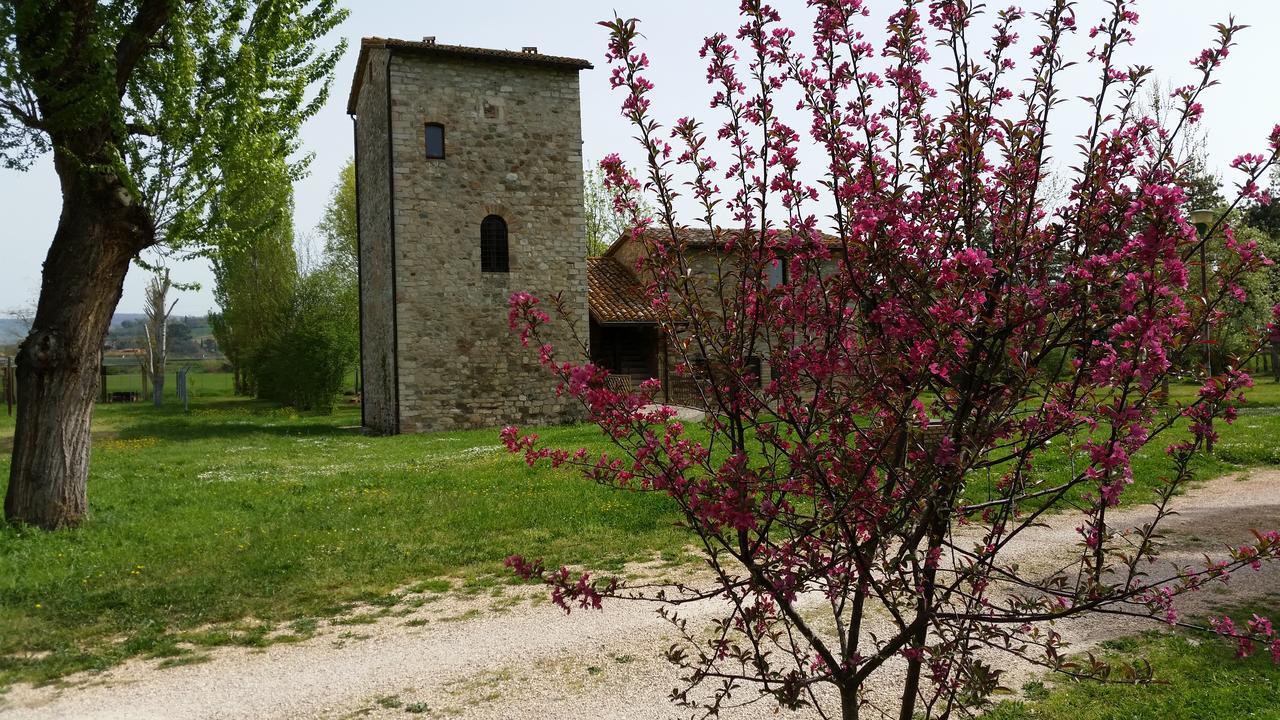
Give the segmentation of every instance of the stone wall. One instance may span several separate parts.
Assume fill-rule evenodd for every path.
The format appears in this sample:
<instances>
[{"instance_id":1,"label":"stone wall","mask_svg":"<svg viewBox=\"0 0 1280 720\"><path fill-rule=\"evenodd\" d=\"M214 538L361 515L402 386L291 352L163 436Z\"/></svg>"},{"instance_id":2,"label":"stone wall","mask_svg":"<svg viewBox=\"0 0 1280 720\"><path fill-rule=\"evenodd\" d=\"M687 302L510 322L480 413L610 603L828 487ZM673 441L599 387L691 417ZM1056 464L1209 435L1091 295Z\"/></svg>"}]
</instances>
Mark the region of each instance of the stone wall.
<instances>
[{"instance_id":1,"label":"stone wall","mask_svg":"<svg viewBox=\"0 0 1280 720\"><path fill-rule=\"evenodd\" d=\"M371 51L363 72L367 73L359 96L356 135L357 185L359 207L362 382L363 396L363 424L375 432L392 434L398 431L394 339L395 277L392 262L392 192L389 169L387 74L390 52L384 48Z\"/></svg>"},{"instance_id":2,"label":"stone wall","mask_svg":"<svg viewBox=\"0 0 1280 720\"><path fill-rule=\"evenodd\" d=\"M572 322L556 320L548 330L563 359L582 356L569 330L587 342L586 272L578 70L540 67L497 60L456 59L396 53L390 62L394 180L395 294L400 431L409 432L561 422L581 416L576 400L555 397L555 381L538 365L535 348L524 349L507 325L507 299L514 291L528 291L544 299L563 291L574 316ZM490 213L504 217L509 229L510 273L480 272L480 223ZM425 124L441 123L445 130L445 159L427 159L425 149Z\"/></svg>"}]
</instances>

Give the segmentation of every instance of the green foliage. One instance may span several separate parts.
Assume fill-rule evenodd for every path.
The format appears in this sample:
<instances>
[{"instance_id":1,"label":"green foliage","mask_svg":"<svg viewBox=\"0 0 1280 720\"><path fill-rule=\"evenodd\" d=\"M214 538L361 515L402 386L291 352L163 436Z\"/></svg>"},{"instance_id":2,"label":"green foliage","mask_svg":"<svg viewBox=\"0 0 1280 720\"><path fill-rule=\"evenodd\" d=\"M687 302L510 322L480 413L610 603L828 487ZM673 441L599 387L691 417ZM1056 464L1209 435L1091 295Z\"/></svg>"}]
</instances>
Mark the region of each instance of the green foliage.
<instances>
[{"instance_id":1,"label":"green foliage","mask_svg":"<svg viewBox=\"0 0 1280 720\"><path fill-rule=\"evenodd\" d=\"M214 295L220 310L209 315L209 322L220 349L237 370L239 392L250 396L259 392L259 369L275 341L285 332L292 308L298 278L292 221L292 187L280 161L252 174L256 181L242 187L236 177L225 189L226 200L220 207L240 206L238 210L220 214L225 232L238 232L235 242L225 242L211 258L215 280ZM258 193L250 192L250 186L258 186Z\"/></svg>"},{"instance_id":2,"label":"green foliage","mask_svg":"<svg viewBox=\"0 0 1280 720\"><path fill-rule=\"evenodd\" d=\"M171 320L167 326L169 351L170 356L182 357L195 355L201 352L196 344L191 326L184 322Z\"/></svg>"},{"instance_id":3,"label":"green foliage","mask_svg":"<svg viewBox=\"0 0 1280 720\"><path fill-rule=\"evenodd\" d=\"M588 257L600 256L629 228L626 216L617 212L613 206L613 200L609 192L604 186L604 174L598 166L588 165L584 170L584 198ZM641 214L649 214L653 211L645 204L641 209Z\"/></svg>"},{"instance_id":4,"label":"green foliage","mask_svg":"<svg viewBox=\"0 0 1280 720\"><path fill-rule=\"evenodd\" d=\"M159 236L142 239L141 246L163 239L171 245L195 249L211 247L226 239L214 206L230 176L252 174L255 168L294 156L286 170L292 178L304 172L311 156L298 154L297 130L326 102L332 71L346 44L325 50L320 43L348 14L332 0L217 0L181 4L164 0L101 0L70 5L46 2L0 3L0 160L9 168L25 168L37 157L53 149L60 159L58 173L92 173L118 180L150 217Z\"/></svg>"},{"instance_id":5,"label":"green foliage","mask_svg":"<svg viewBox=\"0 0 1280 720\"><path fill-rule=\"evenodd\" d=\"M358 234L356 204L356 182L354 161L349 159L340 171L338 180L335 184L318 229L325 242L324 252L327 264L355 283L358 276Z\"/></svg>"},{"instance_id":6,"label":"green foliage","mask_svg":"<svg viewBox=\"0 0 1280 720\"><path fill-rule=\"evenodd\" d=\"M1248 297L1246 303L1221 325L1215 336L1214 354L1215 368L1220 368L1231 359L1249 351L1256 343L1252 337L1272 319L1271 308L1280 302L1280 270L1272 266L1245 276L1242 286ZM1235 212L1232 219L1239 219L1234 231L1238 242L1256 241L1262 254L1270 258L1280 258L1280 235L1270 235L1255 227L1245 224L1248 216ZM1220 239L1210 246L1212 251L1224 252Z\"/></svg>"},{"instance_id":7,"label":"green foliage","mask_svg":"<svg viewBox=\"0 0 1280 720\"><path fill-rule=\"evenodd\" d=\"M354 367L359 352L357 301L354 287L336 270L326 267L299 278L282 330L267 342L254 362L260 395L300 409L330 413L349 371Z\"/></svg>"},{"instance_id":8,"label":"green foliage","mask_svg":"<svg viewBox=\"0 0 1280 720\"><path fill-rule=\"evenodd\" d=\"M330 412L349 372L355 367L359 360L358 271L354 164L349 160L342 170L318 230L326 241L320 266L303 275L291 274L295 277L287 305L262 303L256 317L276 317L277 322L251 327L239 341L255 347L237 361L253 379L258 395L306 410ZM231 269L219 279L230 287L244 281L234 273L236 267ZM257 298L278 303L279 296ZM260 288L244 287L249 296ZM280 276L290 273L281 269ZM246 306L255 301L249 297Z\"/></svg>"},{"instance_id":9,"label":"green foliage","mask_svg":"<svg viewBox=\"0 0 1280 720\"><path fill-rule=\"evenodd\" d=\"M1265 205L1255 204L1246 209L1245 214L1247 223L1276 241L1280 241L1280 199ZM1275 172L1272 177L1270 192L1273 198L1280 196L1280 172Z\"/></svg>"},{"instance_id":10,"label":"green foliage","mask_svg":"<svg viewBox=\"0 0 1280 720\"><path fill-rule=\"evenodd\" d=\"M1200 209L1224 208L1228 202L1221 192L1221 183L1219 178L1207 169L1203 146L1195 149L1195 154L1180 168L1179 183L1186 194L1185 208L1188 212Z\"/></svg>"},{"instance_id":11,"label":"green foliage","mask_svg":"<svg viewBox=\"0 0 1280 720\"><path fill-rule=\"evenodd\" d=\"M319 229L326 240L321 265L301 274L293 247L291 188L281 166L267 176L274 184L272 198L259 194L230 217L241 224L243 241L225 244L215 260L216 296L222 311L210 317L220 344L241 378L241 391L306 410L330 412L349 372L357 365L359 348L358 275L356 249L354 164L346 163Z\"/></svg>"},{"instance_id":12,"label":"green foliage","mask_svg":"<svg viewBox=\"0 0 1280 720\"><path fill-rule=\"evenodd\" d=\"M1253 206L1242 210L1232 210L1223 196L1219 179L1206 169L1202 146L1191 149L1193 156L1180 167L1179 182L1187 196L1184 206L1187 211L1205 209L1214 211L1217 216L1226 215L1225 225L1231 227L1239 243L1257 242L1261 253L1271 258L1280 257L1280 217L1266 206ZM1248 301L1217 328L1212 339L1211 351L1214 367L1220 369L1252 348L1255 344L1252 335L1270 321L1272 308L1280 299L1280 270L1273 266L1257 272L1246 274L1242 286L1248 297ZM1216 280L1217 269L1228 264L1224 233L1220 229L1205 243L1206 279L1212 289ZM1201 302L1199 255L1191 258L1189 282L1185 295L1188 302ZM1186 358L1181 369L1189 373L1198 372L1203 361L1197 352Z\"/></svg>"}]
</instances>

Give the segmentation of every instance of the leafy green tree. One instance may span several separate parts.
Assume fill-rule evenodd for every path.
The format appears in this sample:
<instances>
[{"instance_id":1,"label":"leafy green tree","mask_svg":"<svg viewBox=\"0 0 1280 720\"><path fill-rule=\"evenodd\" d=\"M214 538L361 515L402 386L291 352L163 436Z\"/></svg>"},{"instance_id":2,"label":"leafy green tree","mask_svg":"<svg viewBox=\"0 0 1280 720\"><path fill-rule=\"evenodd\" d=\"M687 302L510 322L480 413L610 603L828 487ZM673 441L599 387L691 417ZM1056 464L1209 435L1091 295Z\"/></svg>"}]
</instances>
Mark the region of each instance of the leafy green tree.
<instances>
[{"instance_id":1,"label":"leafy green tree","mask_svg":"<svg viewBox=\"0 0 1280 720\"><path fill-rule=\"evenodd\" d=\"M334 301L341 308L343 321L337 325L343 335L340 345L348 355L343 359L347 370L358 366L360 345L358 227L355 165L353 160L349 160L341 169L318 229L325 242L322 261L322 271L332 276Z\"/></svg>"},{"instance_id":2,"label":"leafy green tree","mask_svg":"<svg viewBox=\"0 0 1280 720\"><path fill-rule=\"evenodd\" d=\"M244 191L249 197L224 203L238 210L230 225L239 241L228 243L214 256L215 294L221 310L210 318L216 337L235 370L238 391L308 410L330 412L347 374L358 361L359 335L354 169L350 162L342 169L319 228L325 243L318 262L300 262L294 249L291 186L284 175L258 172ZM229 197L242 194L231 186L225 192Z\"/></svg>"},{"instance_id":3,"label":"leafy green tree","mask_svg":"<svg viewBox=\"0 0 1280 720\"><path fill-rule=\"evenodd\" d=\"M283 332L293 298L298 276L292 216L292 186L283 161L229 175L215 213L219 218L218 228L227 236L210 258L215 279L214 294L219 310L208 317L219 346L233 367L236 393L244 395L259 395L258 372L259 358L269 344Z\"/></svg>"},{"instance_id":4,"label":"leafy green tree","mask_svg":"<svg viewBox=\"0 0 1280 720\"><path fill-rule=\"evenodd\" d=\"M1254 205L1235 210L1224 196L1221 180L1208 170L1202 148L1180 167L1179 182L1187 196L1183 206L1187 213L1197 210L1211 210L1215 216L1226 216L1225 225L1232 228L1238 242L1257 242L1260 251L1267 257L1276 257L1280 249L1280 235L1268 230L1269 224L1268 206ZM1239 284L1247 293L1247 300L1236 307L1235 311L1214 329L1209 347L1213 366L1220 369L1232 363L1254 346L1253 333L1269 321L1272 306L1280 300L1280 286L1274 266L1241 274ZM1205 243L1206 280L1211 292L1221 269L1228 264L1233 253L1226 247L1224 234L1218 230ZM1198 302L1202 292L1199 277L1199 254L1192 258L1192 278L1185 293L1187 301ZM1182 367L1184 373L1195 375L1203 371L1204 355L1192 354L1185 358Z\"/></svg>"},{"instance_id":5,"label":"leafy green tree","mask_svg":"<svg viewBox=\"0 0 1280 720\"><path fill-rule=\"evenodd\" d=\"M1247 209L1245 216L1248 224L1275 240L1280 241L1280 172L1273 174L1270 189L1270 193L1274 200L1267 204L1254 204Z\"/></svg>"},{"instance_id":6,"label":"leafy green tree","mask_svg":"<svg viewBox=\"0 0 1280 720\"><path fill-rule=\"evenodd\" d=\"M348 160L340 171L339 178L332 191L329 203L326 207L318 229L325 242L324 251L324 262L350 278L351 283L358 282L358 227L357 223L355 166L353 160Z\"/></svg>"},{"instance_id":7,"label":"leafy green tree","mask_svg":"<svg viewBox=\"0 0 1280 720\"><path fill-rule=\"evenodd\" d=\"M0 162L11 168L25 168L37 157L51 153L63 196L63 210L44 265L40 297L31 330L18 352L18 417L5 510L7 519L50 529L79 524L85 515L91 416L98 383L99 354L129 266L141 251L161 243L196 251L225 239L211 224L211 204L228 168L241 170L295 154L299 126L323 105L340 48L324 49L322 40L346 15L332 0L76 0L0 0ZM304 172L308 157L289 165L291 176Z\"/></svg>"},{"instance_id":8,"label":"leafy green tree","mask_svg":"<svg viewBox=\"0 0 1280 720\"><path fill-rule=\"evenodd\" d=\"M615 210L612 195L604 186L604 175L599 167L590 165L584 168L584 192L587 245L587 256L592 257L602 255L629 227L627 216ZM642 216L652 215L653 210L647 204L643 204L639 211Z\"/></svg>"},{"instance_id":9,"label":"leafy green tree","mask_svg":"<svg viewBox=\"0 0 1280 720\"><path fill-rule=\"evenodd\" d=\"M1280 257L1280 171L1272 175L1270 193L1272 198L1277 198L1268 204L1254 204L1245 211L1246 222L1266 239L1264 246L1269 257L1274 258ZM1280 266L1272 265L1266 273L1264 281L1261 286L1274 301L1280 302ZM1272 373L1277 382L1280 382L1280 341L1274 333L1270 346L1270 361Z\"/></svg>"},{"instance_id":10,"label":"leafy green tree","mask_svg":"<svg viewBox=\"0 0 1280 720\"><path fill-rule=\"evenodd\" d=\"M195 342L191 325L187 322L188 318L183 320L174 320L169 322L167 329L169 351L173 355L180 357L187 357L198 353L199 349Z\"/></svg>"},{"instance_id":11,"label":"leafy green tree","mask_svg":"<svg viewBox=\"0 0 1280 720\"><path fill-rule=\"evenodd\" d=\"M1183 165L1179 174L1180 183L1186 195L1184 206L1188 211L1202 209L1225 208L1228 202L1222 193L1221 180L1207 169L1204 154L1196 154Z\"/></svg>"},{"instance_id":12,"label":"leafy green tree","mask_svg":"<svg viewBox=\"0 0 1280 720\"><path fill-rule=\"evenodd\" d=\"M354 286L332 265L326 265L299 278L282 330L265 345L255 360L260 395L297 408L324 413L331 412L347 374L356 364L359 346L358 309Z\"/></svg>"}]
</instances>

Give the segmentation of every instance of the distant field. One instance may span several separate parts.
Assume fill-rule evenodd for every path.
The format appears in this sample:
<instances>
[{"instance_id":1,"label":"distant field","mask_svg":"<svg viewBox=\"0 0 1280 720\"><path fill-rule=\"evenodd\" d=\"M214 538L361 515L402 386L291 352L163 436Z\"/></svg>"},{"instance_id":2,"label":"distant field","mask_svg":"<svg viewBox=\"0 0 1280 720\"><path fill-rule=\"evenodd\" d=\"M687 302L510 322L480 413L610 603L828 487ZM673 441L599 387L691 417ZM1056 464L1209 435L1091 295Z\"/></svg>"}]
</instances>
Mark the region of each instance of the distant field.
<instances>
[{"instance_id":1,"label":"distant field","mask_svg":"<svg viewBox=\"0 0 1280 720\"><path fill-rule=\"evenodd\" d=\"M187 374L188 392L190 399L210 397L227 397L232 395L234 388L234 374L224 372L210 373L193 370ZM140 392L142 388L142 380L140 371L126 374L108 374L107 379L107 392ZM177 371L166 373L165 388L165 397L177 401Z\"/></svg>"},{"instance_id":2,"label":"distant field","mask_svg":"<svg viewBox=\"0 0 1280 720\"><path fill-rule=\"evenodd\" d=\"M198 398L229 398L234 396L234 374L226 372L204 372L196 366L188 372L187 378L189 399L193 402ZM107 392L141 392L142 382L140 370L121 374L107 374ZM177 374L176 370L166 373L164 397L177 402ZM355 374L350 373L344 383L344 392L355 390Z\"/></svg>"}]
</instances>

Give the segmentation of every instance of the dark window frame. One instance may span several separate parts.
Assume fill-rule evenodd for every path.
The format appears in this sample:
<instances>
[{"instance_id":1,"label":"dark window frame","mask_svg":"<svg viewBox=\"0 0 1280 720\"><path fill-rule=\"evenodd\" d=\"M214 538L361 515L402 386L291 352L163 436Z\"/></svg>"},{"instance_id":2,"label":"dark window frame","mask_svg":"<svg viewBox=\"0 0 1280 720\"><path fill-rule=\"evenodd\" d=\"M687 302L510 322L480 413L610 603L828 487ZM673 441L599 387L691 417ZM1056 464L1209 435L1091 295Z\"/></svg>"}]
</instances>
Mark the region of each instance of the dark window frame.
<instances>
[{"instance_id":1,"label":"dark window frame","mask_svg":"<svg viewBox=\"0 0 1280 720\"><path fill-rule=\"evenodd\" d=\"M424 148L427 159L444 159L446 156L446 142L445 129L442 123L430 122L425 124ZM438 154L432 152L433 147L432 138L432 131L435 130L439 132L439 150Z\"/></svg>"},{"instance_id":2,"label":"dark window frame","mask_svg":"<svg viewBox=\"0 0 1280 720\"><path fill-rule=\"evenodd\" d=\"M509 240L509 227L504 218L495 214L490 214L483 219L480 226L481 271L485 273L510 273Z\"/></svg>"}]
</instances>

